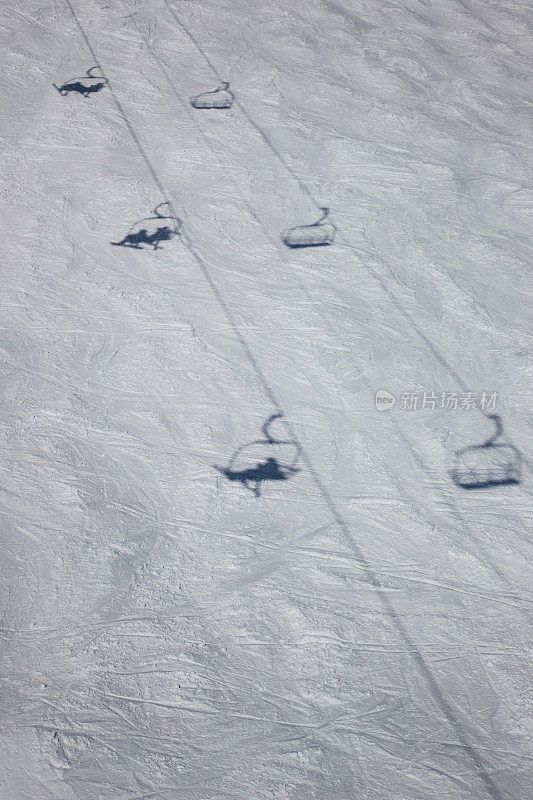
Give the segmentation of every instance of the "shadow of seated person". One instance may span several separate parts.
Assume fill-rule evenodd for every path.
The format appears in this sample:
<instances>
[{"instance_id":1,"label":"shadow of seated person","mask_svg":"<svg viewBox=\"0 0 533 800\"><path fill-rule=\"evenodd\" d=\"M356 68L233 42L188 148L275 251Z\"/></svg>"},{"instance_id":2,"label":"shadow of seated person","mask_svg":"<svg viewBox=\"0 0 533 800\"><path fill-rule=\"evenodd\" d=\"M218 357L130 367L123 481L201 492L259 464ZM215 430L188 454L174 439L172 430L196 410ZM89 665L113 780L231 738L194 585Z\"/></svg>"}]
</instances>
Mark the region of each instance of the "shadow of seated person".
<instances>
[{"instance_id":1,"label":"shadow of seated person","mask_svg":"<svg viewBox=\"0 0 533 800\"><path fill-rule=\"evenodd\" d=\"M150 239L146 228L143 228L133 234L127 234L120 242L111 242L112 245L125 247L129 247L137 249L142 249L140 244L150 244Z\"/></svg>"},{"instance_id":2,"label":"shadow of seated person","mask_svg":"<svg viewBox=\"0 0 533 800\"><path fill-rule=\"evenodd\" d=\"M80 81L74 81L72 82L68 82L59 87L56 87L60 94L64 96L72 92L76 92L87 98L90 94L95 93L103 89L106 84L103 81L96 83L85 85Z\"/></svg>"},{"instance_id":3,"label":"shadow of seated person","mask_svg":"<svg viewBox=\"0 0 533 800\"><path fill-rule=\"evenodd\" d=\"M127 234L120 242L111 242L112 245L132 248L137 249L143 249L141 245L147 245L152 246L154 250L160 249L159 242L170 240L174 234L173 230L168 226L158 228L154 233L148 234L147 228L141 228L138 232Z\"/></svg>"},{"instance_id":4,"label":"shadow of seated person","mask_svg":"<svg viewBox=\"0 0 533 800\"><path fill-rule=\"evenodd\" d=\"M170 227L166 226L159 228L152 234L147 237L148 243L152 245L154 250L159 249L159 243L163 241L167 241L171 239L174 234Z\"/></svg>"},{"instance_id":5,"label":"shadow of seated person","mask_svg":"<svg viewBox=\"0 0 533 800\"><path fill-rule=\"evenodd\" d=\"M233 470L228 468L218 469L228 480L240 482L253 493L255 497L260 497L261 491L261 483L265 481L285 481L300 470L291 466L289 467L280 465L275 458L269 457L265 462L261 463L254 467L240 470Z\"/></svg>"}]
</instances>

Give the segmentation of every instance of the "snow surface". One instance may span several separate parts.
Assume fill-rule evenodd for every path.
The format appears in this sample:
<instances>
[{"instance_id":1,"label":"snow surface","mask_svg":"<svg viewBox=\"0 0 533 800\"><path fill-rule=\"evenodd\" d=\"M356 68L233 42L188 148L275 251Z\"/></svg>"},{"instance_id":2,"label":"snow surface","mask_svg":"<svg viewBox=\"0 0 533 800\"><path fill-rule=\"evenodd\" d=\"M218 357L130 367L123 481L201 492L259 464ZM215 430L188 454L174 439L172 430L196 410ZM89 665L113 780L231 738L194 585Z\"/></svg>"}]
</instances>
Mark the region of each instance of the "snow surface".
<instances>
[{"instance_id":1,"label":"snow surface","mask_svg":"<svg viewBox=\"0 0 533 800\"><path fill-rule=\"evenodd\" d=\"M531 368L527 355L528 224L531 218L527 2L505 0L69 0L3 0L0 9L3 260L1 353L2 619L2 798L20 800L527 800L533 713L528 698L528 472L521 485L465 493L449 479L455 449L486 440L492 425L478 410L375 410L375 391L496 392L507 438L524 452ZM298 459L298 473L260 485L260 497L214 468L242 468L269 454L260 426L278 411L271 430ZM183 222L183 235L152 251L109 246L167 198ZM279 239L284 228L315 221L318 205L328 206L339 233L332 247L288 251ZM95 62L90 45L111 85L89 97L59 95L53 87L84 74ZM196 111L188 97L216 87L218 78L229 81L238 101L229 111Z\"/></svg>"}]
</instances>

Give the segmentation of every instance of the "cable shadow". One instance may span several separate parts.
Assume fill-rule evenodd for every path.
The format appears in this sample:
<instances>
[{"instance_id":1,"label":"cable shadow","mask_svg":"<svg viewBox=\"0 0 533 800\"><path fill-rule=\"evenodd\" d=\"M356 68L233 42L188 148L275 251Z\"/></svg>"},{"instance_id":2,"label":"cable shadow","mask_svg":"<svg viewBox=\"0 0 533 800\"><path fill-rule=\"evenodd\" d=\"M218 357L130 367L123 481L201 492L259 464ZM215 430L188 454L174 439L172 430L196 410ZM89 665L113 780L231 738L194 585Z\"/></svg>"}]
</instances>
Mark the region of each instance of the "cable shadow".
<instances>
[{"instance_id":1,"label":"cable shadow","mask_svg":"<svg viewBox=\"0 0 533 800\"><path fill-rule=\"evenodd\" d=\"M420 329L395 295L387 286L380 275L367 263L366 265L372 275L416 333L426 345L435 357L454 379L464 392L469 390L466 384L428 336ZM234 104L259 135L302 192L318 210L324 211L311 189L306 185L286 158L275 145L267 134L253 118L237 96L234 100ZM222 85L222 78L218 69L196 37L180 18L177 11L168 0L162 1L178 27L194 46L205 62L220 85ZM339 239L349 248L357 253L358 249L339 233ZM532 467L525 456L523 462L531 472ZM319 242L304 246L313 246L332 243L332 238L331 242ZM298 244L292 245L282 238L288 247L303 246ZM374 257L380 260L379 254L375 253ZM479 410L484 416L488 416L486 412ZM334 237L336 231L336 227L333 232Z\"/></svg>"}]
</instances>

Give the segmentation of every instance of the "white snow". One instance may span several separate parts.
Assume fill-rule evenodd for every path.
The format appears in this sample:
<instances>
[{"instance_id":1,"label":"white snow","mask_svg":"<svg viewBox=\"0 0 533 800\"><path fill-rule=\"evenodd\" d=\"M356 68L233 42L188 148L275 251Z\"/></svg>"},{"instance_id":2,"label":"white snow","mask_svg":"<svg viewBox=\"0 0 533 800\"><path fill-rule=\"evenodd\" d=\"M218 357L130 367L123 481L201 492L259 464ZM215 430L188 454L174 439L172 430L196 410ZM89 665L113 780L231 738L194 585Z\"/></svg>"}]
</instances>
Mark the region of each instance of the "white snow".
<instances>
[{"instance_id":1,"label":"white snow","mask_svg":"<svg viewBox=\"0 0 533 800\"><path fill-rule=\"evenodd\" d=\"M123 0L4 0L0 8L3 256L0 341L2 589L2 797L18 800L526 800L531 772L530 635L527 627L530 481L526 462L522 484L465 492L449 479L455 450L488 439L493 427L480 410L402 409L402 392L475 392L497 392L506 438L531 458L526 434L532 373L527 340L531 210L527 3L519 0ZM272 422L277 457L292 464L291 440L302 457L286 480L261 482L260 497L219 470L248 468L271 453L260 426L278 411L286 415ZM155 250L111 247L165 199L183 222L183 233ZM317 220L317 206L327 206L339 233L332 247L289 250L281 241L282 230ZM95 65L91 47L110 85L86 98L54 90ZM237 101L230 110L195 110L188 99L229 80ZM379 414L373 399L380 388L397 396L395 408Z\"/></svg>"}]
</instances>

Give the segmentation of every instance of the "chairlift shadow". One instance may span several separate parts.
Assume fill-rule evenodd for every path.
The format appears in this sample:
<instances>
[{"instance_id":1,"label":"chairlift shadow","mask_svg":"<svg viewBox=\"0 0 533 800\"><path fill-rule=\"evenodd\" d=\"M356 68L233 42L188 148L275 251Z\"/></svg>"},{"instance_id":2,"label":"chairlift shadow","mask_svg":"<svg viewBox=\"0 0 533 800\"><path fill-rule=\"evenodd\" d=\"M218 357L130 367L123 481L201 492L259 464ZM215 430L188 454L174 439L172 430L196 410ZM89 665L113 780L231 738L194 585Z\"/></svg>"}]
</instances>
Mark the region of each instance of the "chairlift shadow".
<instances>
[{"instance_id":1,"label":"chairlift shadow","mask_svg":"<svg viewBox=\"0 0 533 800\"><path fill-rule=\"evenodd\" d=\"M263 483L268 481L283 482L288 480L300 471L297 465L300 459L301 452L298 444L291 439L279 439L270 433L270 427L274 421L282 417L282 413L277 413L270 416L261 427L263 437L242 446L235 451L225 468L214 465L217 470L231 482L239 482L257 498L261 497L261 487Z\"/></svg>"},{"instance_id":2,"label":"chairlift shadow","mask_svg":"<svg viewBox=\"0 0 533 800\"><path fill-rule=\"evenodd\" d=\"M96 76L92 74L94 70L102 71L98 64L88 70L85 76L74 78L69 81L65 82L62 86L58 86L54 83L53 85L63 98L72 92L80 94L86 98L102 89L108 84L108 80L102 75Z\"/></svg>"},{"instance_id":3,"label":"chairlift shadow","mask_svg":"<svg viewBox=\"0 0 533 800\"><path fill-rule=\"evenodd\" d=\"M195 109L226 109L231 108L234 100L234 95L229 89L229 82L222 82L215 90L202 93L192 97L189 102Z\"/></svg>"},{"instance_id":4,"label":"chairlift shadow","mask_svg":"<svg viewBox=\"0 0 533 800\"><path fill-rule=\"evenodd\" d=\"M518 485L521 481L521 465L522 457L520 451L512 445L497 442L503 433L503 427L500 415L493 414L488 417L494 421L496 429L492 436L483 444L469 446L457 451L455 465L451 472L451 476L455 484L465 489L470 490L507 485Z\"/></svg>"},{"instance_id":5,"label":"chairlift shadow","mask_svg":"<svg viewBox=\"0 0 533 800\"><path fill-rule=\"evenodd\" d=\"M322 215L319 220L309 225L302 225L294 227L286 231L282 235L282 239L286 246L293 248L297 248L323 246L331 245L335 239L336 227L332 223L328 221L329 211L328 207L321 207Z\"/></svg>"},{"instance_id":6,"label":"chairlift shadow","mask_svg":"<svg viewBox=\"0 0 533 800\"><path fill-rule=\"evenodd\" d=\"M171 206L168 201L160 204L154 208L152 216L140 220L133 224L124 238L118 242L111 242L112 245L135 249L144 249L145 245L153 248L154 251L160 249L160 242L167 241L180 234L181 228L181 220L170 214L161 214L160 209L165 206ZM161 225L161 220L168 220L169 224Z\"/></svg>"}]
</instances>

